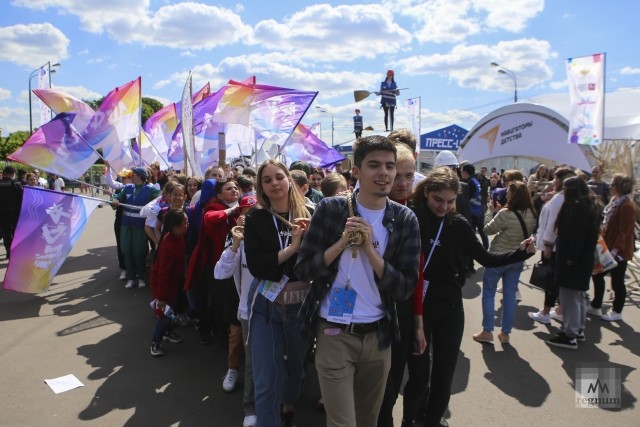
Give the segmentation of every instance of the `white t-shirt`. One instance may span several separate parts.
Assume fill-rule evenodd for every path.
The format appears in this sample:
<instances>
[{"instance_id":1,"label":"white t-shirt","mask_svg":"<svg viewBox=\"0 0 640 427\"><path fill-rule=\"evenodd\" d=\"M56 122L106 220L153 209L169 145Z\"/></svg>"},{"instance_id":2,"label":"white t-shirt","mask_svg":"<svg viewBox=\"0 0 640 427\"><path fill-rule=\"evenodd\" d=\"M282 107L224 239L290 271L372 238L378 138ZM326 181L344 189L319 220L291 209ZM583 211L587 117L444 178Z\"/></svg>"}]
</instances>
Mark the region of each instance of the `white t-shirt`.
<instances>
[{"instance_id":1,"label":"white t-shirt","mask_svg":"<svg viewBox=\"0 0 640 427\"><path fill-rule=\"evenodd\" d=\"M57 191L64 191L64 187L65 187L64 181L62 178L58 177L54 182L54 190Z\"/></svg>"},{"instance_id":2,"label":"white t-shirt","mask_svg":"<svg viewBox=\"0 0 640 427\"><path fill-rule=\"evenodd\" d=\"M385 316L385 309L375 282L374 270L367 256L359 249L357 258L353 259L351 250L347 249L341 254L337 274L333 286L344 287L350 275L350 286L357 294L351 323L369 323L380 319ZM357 203L358 212L373 228L374 245L378 253L382 256L388 243L388 231L383 225L382 220L384 216L385 210L370 210ZM320 310L320 316L326 319L329 312L329 296L323 299Z\"/></svg>"}]
</instances>

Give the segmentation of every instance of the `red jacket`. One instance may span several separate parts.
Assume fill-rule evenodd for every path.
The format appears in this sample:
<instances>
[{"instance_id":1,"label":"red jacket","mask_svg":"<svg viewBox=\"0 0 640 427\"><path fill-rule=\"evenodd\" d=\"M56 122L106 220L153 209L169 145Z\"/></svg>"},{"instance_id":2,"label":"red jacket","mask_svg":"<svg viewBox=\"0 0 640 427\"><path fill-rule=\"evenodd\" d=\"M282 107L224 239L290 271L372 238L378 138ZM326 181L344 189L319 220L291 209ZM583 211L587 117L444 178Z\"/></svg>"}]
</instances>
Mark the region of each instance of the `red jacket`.
<instances>
[{"instance_id":1,"label":"red jacket","mask_svg":"<svg viewBox=\"0 0 640 427\"><path fill-rule=\"evenodd\" d=\"M150 282L153 295L157 300L167 302L167 304L172 305L178 291L182 285L184 279L185 261L185 245L183 236L177 237L168 232L161 240L156 257L150 272Z\"/></svg>"},{"instance_id":2,"label":"red jacket","mask_svg":"<svg viewBox=\"0 0 640 427\"><path fill-rule=\"evenodd\" d=\"M229 232L236 224L237 216L228 217L225 211L229 207L216 201L205 207L200 233L198 237L198 242L190 259L186 275L184 289L187 290L195 286L196 282L204 271L207 265L212 267L207 273L213 275L213 265L219 260L224 249L224 245L226 237Z\"/></svg>"}]
</instances>

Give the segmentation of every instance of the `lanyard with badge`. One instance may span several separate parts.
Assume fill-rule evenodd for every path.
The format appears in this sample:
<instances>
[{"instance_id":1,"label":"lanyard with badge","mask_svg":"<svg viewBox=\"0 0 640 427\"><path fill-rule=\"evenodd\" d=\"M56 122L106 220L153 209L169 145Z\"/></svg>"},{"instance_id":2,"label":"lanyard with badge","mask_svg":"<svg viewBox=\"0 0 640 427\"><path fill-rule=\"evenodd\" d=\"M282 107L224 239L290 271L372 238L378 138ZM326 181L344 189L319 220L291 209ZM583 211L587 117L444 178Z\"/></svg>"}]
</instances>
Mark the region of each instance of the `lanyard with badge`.
<instances>
[{"instance_id":1,"label":"lanyard with badge","mask_svg":"<svg viewBox=\"0 0 640 427\"><path fill-rule=\"evenodd\" d=\"M269 301L274 302L282 290L285 286L289 279L288 275L283 274L279 282L262 279L258 286L257 291L268 299ZM281 250L283 250L288 246L291 235L290 231L285 233L285 237L281 235L281 230L279 229L276 217L286 224L288 224L291 230L291 214L289 214L289 221L287 221L279 215L274 212L271 213L275 216L272 217L278 238L278 242Z\"/></svg>"},{"instance_id":2,"label":"lanyard with badge","mask_svg":"<svg viewBox=\"0 0 640 427\"><path fill-rule=\"evenodd\" d=\"M352 269L357 255L359 246L363 243L366 238L366 233L363 237L361 231L356 231L353 240L360 240L357 242L353 242L350 248L352 252L350 257L346 283L344 287L337 286L333 286L329 295L329 306L327 320L331 322L348 325L352 320L357 294L350 286L350 281ZM352 196L350 192L347 196L348 206L350 216L355 216L352 204Z\"/></svg>"},{"instance_id":3,"label":"lanyard with badge","mask_svg":"<svg viewBox=\"0 0 640 427\"><path fill-rule=\"evenodd\" d=\"M423 273L425 272L428 266L433 254L435 248L438 244L440 235L443 227L444 217L441 221L437 234L433 243L427 259L423 269ZM427 290L429 286L429 280L423 279L422 299L421 300L423 304L426 296Z\"/></svg>"}]
</instances>

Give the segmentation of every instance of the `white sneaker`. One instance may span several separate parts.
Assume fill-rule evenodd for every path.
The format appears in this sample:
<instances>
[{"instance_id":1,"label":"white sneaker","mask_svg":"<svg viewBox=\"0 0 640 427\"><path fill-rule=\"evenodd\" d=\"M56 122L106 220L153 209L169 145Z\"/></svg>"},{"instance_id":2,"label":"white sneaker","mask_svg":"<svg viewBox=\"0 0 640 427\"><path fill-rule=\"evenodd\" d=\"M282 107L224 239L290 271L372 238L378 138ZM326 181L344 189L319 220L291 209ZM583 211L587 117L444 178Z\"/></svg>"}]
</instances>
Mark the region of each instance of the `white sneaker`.
<instances>
[{"instance_id":1,"label":"white sneaker","mask_svg":"<svg viewBox=\"0 0 640 427\"><path fill-rule=\"evenodd\" d=\"M223 381L223 390L226 392L232 392L236 387L238 380L239 375L239 371L234 369L229 369Z\"/></svg>"},{"instance_id":2,"label":"white sneaker","mask_svg":"<svg viewBox=\"0 0 640 427\"><path fill-rule=\"evenodd\" d=\"M138 279L138 288L142 288L146 287L146 284L143 279Z\"/></svg>"},{"instance_id":3,"label":"white sneaker","mask_svg":"<svg viewBox=\"0 0 640 427\"><path fill-rule=\"evenodd\" d=\"M243 421L243 427L256 427L257 423L257 419L256 415L246 415Z\"/></svg>"},{"instance_id":4,"label":"white sneaker","mask_svg":"<svg viewBox=\"0 0 640 427\"><path fill-rule=\"evenodd\" d=\"M599 316L597 317L602 317L602 309L600 308L595 308L593 307L589 304L586 311L588 315Z\"/></svg>"},{"instance_id":5,"label":"white sneaker","mask_svg":"<svg viewBox=\"0 0 640 427\"><path fill-rule=\"evenodd\" d=\"M516 290L515 296L516 302L518 302L522 301L522 297L520 291L518 290Z\"/></svg>"},{"instance_id":6,"label":"white sneaker","mask_svg":"<svg viewBox=\"0 0 640 427\"><path fill-rule=\"evenodd\" d=\"M119 279L122 280L126 279L127 275L127 271L124 269L122 269L120 274Z\"/></svg>"},{"instance_id":7,"label":"white sneaker","mask_svg":"<svg viewBox=\"0 0 640 427\"><path fill-rule=\"evenodd\" d=\"M132 289L134 286L134 280L130 279L129 279L125 285L125 289Z\"/></svg>"},{"instance_id":8,"label":"white sneaker","mask_svg":"<svg viewBox=\"0 0 640 427\"><path fill-rule=\"evenodd\" d=\"M550 318L555 320L559 322L563 322L563 315L559 314L557 314L555 309L553 310L551 310L549 314L550 314Z\"/></svg>"},{"instance_id":9,"label":"white sneaker","mask_svg":"<svg viewBox=\"0 0 640 427\"><path fill-rule=\"evenodd\" d=\"M551 318L549 314L544 314L541 310L537 312L530 312L528 313L529 317L535 321L536 321L543 324L550 324L551 322Z\"/></svg>"},{"instance_id":10,"label":"white sneaker","mask_svg":"<svg viewBox=\"0 0 640 427\"><path fill-rule=\"evenodd\" d=\"M615 310L609 310L606 314L602 315L601 319L605 321L622 321L622 314L614 311Z\"/></svg>"}]
</instances>

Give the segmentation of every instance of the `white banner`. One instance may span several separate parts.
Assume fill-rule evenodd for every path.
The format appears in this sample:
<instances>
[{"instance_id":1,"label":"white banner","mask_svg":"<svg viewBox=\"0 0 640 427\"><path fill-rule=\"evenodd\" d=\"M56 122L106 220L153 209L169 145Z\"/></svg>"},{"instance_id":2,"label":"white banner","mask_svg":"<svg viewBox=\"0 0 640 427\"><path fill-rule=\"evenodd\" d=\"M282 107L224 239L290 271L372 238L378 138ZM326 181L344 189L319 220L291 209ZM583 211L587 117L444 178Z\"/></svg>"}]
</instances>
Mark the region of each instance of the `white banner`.
<instances>
[{"instance_id":1,"label":"white banner","mask_svg":"<svg viewBox=\"0 0 640 427\"><path fill-rule=\"evenodd\" d=\"M605 53L582 57L566 59L567 78L570 92L570 100L571 106L568 142L572 144L598 145L602 142L604 130L604 95L605 73Z\"/></svg>"},{"instance_id":2,"label":"white banner","mask_svg":"<svg viewBox=\"0 0 640 427\"><path fill-rule=\"evenodd\" d=\"M50 89L50 75L49 62L40 68L38 76L38 89ZM40 101L40 127L51 120L51 110L44 102Z\"/></svg>"},{"instance_id":3,"label":"white banner","mask_svg":"<svg viewBox=\"0 0 640 427\"><path fill-rule=\"evenodd\" d=\"M407 99L406 103L409 114L411 125L411 129L416 139L420 140L420 122L421 100L420 96L415 98ZM419 142L416 146L416 151L419 155L420 150L420 146Z\"/></svg>"}]
</instances>

